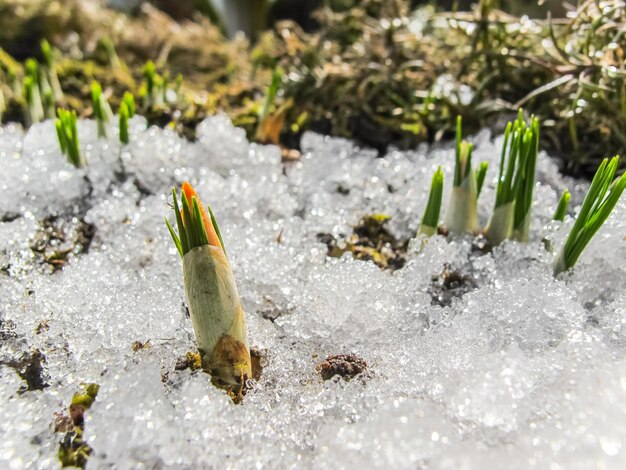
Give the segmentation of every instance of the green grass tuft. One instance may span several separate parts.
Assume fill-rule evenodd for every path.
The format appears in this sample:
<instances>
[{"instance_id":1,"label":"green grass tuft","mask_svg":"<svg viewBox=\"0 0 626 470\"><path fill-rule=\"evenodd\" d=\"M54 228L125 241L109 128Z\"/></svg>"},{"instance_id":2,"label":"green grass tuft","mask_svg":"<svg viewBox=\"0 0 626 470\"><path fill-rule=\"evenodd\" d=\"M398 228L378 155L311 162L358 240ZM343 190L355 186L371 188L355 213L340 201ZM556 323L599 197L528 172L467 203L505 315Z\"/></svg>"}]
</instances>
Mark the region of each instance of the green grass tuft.
<instances>
[{"instance_id":1,"label":"green grass tuft","mask_svg":"<svg viewBox=\"0 0 626 470\"><path fill-rule=\"evenodd\" d=\"M580 211L561 251L554 268L554 274L556 275L573 267L590 240L607 219L617 203L626 186L626 172L620 178L614 181L615 174L619 163L619 156L603 160L594 177L584 200Z\"/></svg>"}]
</instances>

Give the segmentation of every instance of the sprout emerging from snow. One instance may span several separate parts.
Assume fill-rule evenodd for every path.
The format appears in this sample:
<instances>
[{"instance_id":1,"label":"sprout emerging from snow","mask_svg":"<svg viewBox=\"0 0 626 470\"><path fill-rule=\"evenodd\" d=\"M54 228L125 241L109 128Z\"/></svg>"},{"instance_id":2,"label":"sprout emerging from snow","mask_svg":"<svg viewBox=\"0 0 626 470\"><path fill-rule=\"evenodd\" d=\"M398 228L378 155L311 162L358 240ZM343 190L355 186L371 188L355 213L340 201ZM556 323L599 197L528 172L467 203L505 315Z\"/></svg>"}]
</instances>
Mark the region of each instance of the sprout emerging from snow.
<instances>
[{"instance_id":1,"label":"sprout emerging from snow","mask_svg":"<svg viewBox=\"0 0 626 470\"><path fill-rule=\"evenodd\" d=\"M91 95L93 114L97 121L98 129L98 136L102 138L106 138L108 125L112 118L112 111L106 99L103 94L102 89L99 83L93 82L91 86Z\"/></svg>"},{"instance_id":2,"label":"sprout emerging from snow","mask_svg":"<svg viewBox=\"0 0 626 470\"><path fill-rule=\"evenodd\" d=\"M211 374L214 384L221 387L238 396L242 393L246 380L252 377L251 362L245 316L233 274L223 244L217 223L210 208L206 210L193 189L188 183L183 183L182 212L179 206L176 190L172 191L178 231L178 236L167 220L165 221L183 262L184 287L199 350L202 360L203 369Z\"/></svg>"},{"instance_id":3,"label":"sprout emerging from snow","mask_svg":"<svg viewBox=\"0 0 626 470\"><path fill-rule=\"evenodd\" d=\"M565 216L567 213L568 206L571 197L571 193L569 191L565 190L560 199L554 214L553 216L553 220L558 221L564 221Z\"/></svg>"},{"instance_id":4,"label":"sprout emerging from snow","mask_svg":"<svg viewBox=\"0 0 626 470\"><path fill-rule=\"evenodd\" d=\"M67 156L67 160L76 167L83 167L86 163L80 151L77 129L77 117L75 111L70 111L60 108L58 110L58 119L55 120L55 126L59 143L62 153Z\"/></svg>"},{"instance_id":5,"label":"sprout emerging from snow","mask_svg":"<svg viewBox=\"0 0 626 470\"><path fill-rule=\"evenodd\" d=\"M535 117L531 117L530 123L526 123L523 117L523 110L519 109L518 119L513 122L509 122L506 128L504 142L502 150L494 210L486 229L486 236L492 245L497 245L506 239L514 237L521 241L528 241L531 216L532 195L535 183L535 170L538 151L539 124Z\"/></svg>"},{"instance_id":6,"label":"sprout emerging from snow","mask_svg":"<svg viewBox=\"0 0 626 470\"><path fill-rule=\"evenodd\" d=\"M37 62L33 59L27 59L25 63L26 76L24 78L23 87L23 91L27 109L27 116L29 125L35 124L41 121L45 118L39 85L39 68Z\"/></svg>"},{"instance_id":7,"label":"sprout emerging from snow","mask_svg":"<svg viewBox=\"0 0 626 470\"><path fill-rule=\"evenodd\" d=\"M125 144L129 144L129 132L128 128L129 114L128 106L123 102L122 102L119 109L118 113L119 119L119 136L121 143Z\"/></svg>"},{"instance_id":8,"label":"sprout emerging from snow","mask_svg":"<svg viewBox=\"0 0 626 470\"><path fill-rule=\"evenodd\" d=\"M466 141L462 141L462 123L460 115L457 119L456 138L454 183L447 210L445 220L445 224L450 231L457 233L476 233L478 229L477 200L478 196L477 177L480 173L476 173L472 171L472 164L471 160L472 156L473 145ZM482 177L484 181L484 175Z\"/></svg>"},{"instance_id":9,"label":"sprout emerging from snow","mask_svg":"<svg viewBox=\"0 0 626 470\"><path fill-rule=\"evenodd\" d=\"M626 172L617 181L613 182L620 158L616 156L610 160L604 158L594 177L583 202L581 209L554 265L554 276L573 267L584 249L593 236L606 220L617 203L626 186Z\"/></svg>"},{"instance_id":10,"label":"sprout emerging from snow","mask_svg":"<svg viewBox=\"0 0 626 470\"><path fill-rule=\"evenodd\" d=\"M418 232L418 234L422 234L429 237L435 234L438 226L443 192L444 176L440 166L432 177L432 178L428 201Z\"/></svg>"},{"instance_id":11,"label":"sprout emerging from snow","mask_svg":"<svg viewBox=\"0 0 626 470\"><path fill-rule=\"evenodd\" d=\"M47 69L48 77L52 92L52 95L55 101L63 98L63 94L57 74L54 56L54 52L48 41L44 39L41 43L41 49Z\"/></svg>"},{"instance_id":12,"label":"sprout emerging from snow","mask_svg":"<svg viewBox=\"0 0 626 470\"><path fill-rule=\"evenodd\" d=\"M131 118L135 115L136 111L135 99L134 98L133 94L129 92L125 92L122 99L122 103L126 105L129 114L129 118Z\"/></svg>"}]
</instances>

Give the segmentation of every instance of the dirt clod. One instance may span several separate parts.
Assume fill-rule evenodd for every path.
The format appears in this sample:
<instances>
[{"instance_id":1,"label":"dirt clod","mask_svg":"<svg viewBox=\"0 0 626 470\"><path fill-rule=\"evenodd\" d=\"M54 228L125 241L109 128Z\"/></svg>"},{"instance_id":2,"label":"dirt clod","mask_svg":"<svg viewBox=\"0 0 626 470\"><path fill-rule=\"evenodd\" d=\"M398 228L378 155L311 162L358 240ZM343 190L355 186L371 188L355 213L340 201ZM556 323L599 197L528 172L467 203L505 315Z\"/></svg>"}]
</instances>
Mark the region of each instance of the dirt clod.
<instances>
[{"instance_id":1,"label":"dirt clod","mask_svg":"<svg viewBox=\"0 0 626 470\"><path fill-rule=\"evenodd\" d=\"M46 360L44 354L36 349L30 353L26 353L18 360L14 359L4 360L0 360L0 365L5 365L14 369L20 377L24 380L25 384L21 388L18 393L24 393L28 391L42 390L50 385L47 382L47 375L43 365Z\"/></svg>"},{"instance_id":2,"label":"dirt clod","mask_svg":"<svg viewBox=\"0 0 626 470\"><path fill-rule=\"evenodd\" d=\"M316 366L316 370L321 376L323 380L329 380L336 375L338 375L345 380L349 380L362 373L367 369L367 364L365 360L353 354L341 354L337 355L330 355Z\"/></svg>"}]
</instances>

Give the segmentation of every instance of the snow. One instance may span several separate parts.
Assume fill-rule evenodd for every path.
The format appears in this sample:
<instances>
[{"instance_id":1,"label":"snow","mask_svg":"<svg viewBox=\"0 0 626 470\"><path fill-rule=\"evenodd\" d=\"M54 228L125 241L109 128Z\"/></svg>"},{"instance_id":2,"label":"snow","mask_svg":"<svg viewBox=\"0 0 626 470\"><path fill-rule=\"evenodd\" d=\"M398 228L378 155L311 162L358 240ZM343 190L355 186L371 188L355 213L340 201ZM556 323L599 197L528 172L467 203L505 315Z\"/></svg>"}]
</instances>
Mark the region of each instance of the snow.
<instances>
[{"instance_id":1,"label":"snow","mask_svg":"<svg viewBox=\"0 0 626 470\"><path fill-rule=\"evenodd\" d=\"M121 148L113 128L109 140L97 138L95 122L79 121L79 135L88 166L83 171L71 167L61 155L51 121L23 130L15 126L0 128L0 309L2 340L0 344L0 467L5 468L59 468L56 452L63 433L54 433L54 416L65 411L81 383L98 382L101 392L86 415L85 438L93 450L87 468L357 468L481 469L486 468L624 468L626 464L626 263L626 197L621 202L571 271L553 279L551 264L573 221L569 217L563 224L550 221L563 187L573 189L573 203L579 204L586 184L562 177L548 155L540 154L531 239L527 245L507 241L489 253L476 252L469 237L434 237L426 244L412 240L404 267L392 273L351 257L329 258L318 233L346 236L363 215L381 212L392 217L388 227L399 239L413 238L426 202L431 175L440 164L446 176L443 208L450 192L454 159L451 145L390 152L383 158L346 140L305 133L301 161L282 164L278 147L254 145L222 115L203 121L194 144L167 130L147 126L140 116L132 119L130 144ZM193 330L184 306L181 263L162 218L173 220L170 191L188 179L217 216L246 311L251 344L266 353L264 374L241 405L234 405L223 391L213 387L204 373L173 370L177 359L195 348ZM68 231L77 231L82 223L96 226L89 250L73 250L59 269L53 270L32 247L45 221L55 217L67 222ZM484 226L492 208L497 163L503 138L484 131L472 138L476 145L473 162L491 162L479 204L479 215ZM328 354L353 353L367 361L369 372L352 380L321 380L314 367ZM445 265L470 277L477 286L444 306L432 301L429 289ZM24 391L25 383L7 363L35 350L43 352L45 389ZM136 340L148 345L133 351Z\"/></svg>"}]
</instances>

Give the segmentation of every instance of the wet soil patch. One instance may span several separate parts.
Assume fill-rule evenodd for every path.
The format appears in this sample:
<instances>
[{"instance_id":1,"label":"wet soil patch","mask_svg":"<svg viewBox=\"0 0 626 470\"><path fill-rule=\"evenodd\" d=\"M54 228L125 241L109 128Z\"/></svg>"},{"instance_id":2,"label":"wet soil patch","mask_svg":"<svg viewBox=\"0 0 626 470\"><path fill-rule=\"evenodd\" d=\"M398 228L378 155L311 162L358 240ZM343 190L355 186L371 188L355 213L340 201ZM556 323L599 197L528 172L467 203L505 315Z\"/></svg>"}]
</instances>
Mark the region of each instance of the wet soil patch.
<instances>
[{"instance_id":1,"label":"wet soil patch","mask_svg":"<svg viewBox=\"0 0 626 470\"><path fill-rule=\"evenodd\" d=\"M328 246L328 256L338 258L350 251L355 259L372 261L382 269L394 271L403 267L406 262L406 254L409 240L399 240L385 227L390 217L380 214L376 214L363 217L355 227L353 233L345 238L337 238L330 234L324 233L317 234L318 240Z\"/></svg>"},{"instance_id":2,"label":"wet soil patch","mask_svg":"<svg viewBox=\"0 0 626 470\"><path fill-rule=\"evenodd\" d=\"M329 380L336 376L348 381L360 374L364 373L367 369L367 364L365 360L353 354L341 354L337 355L330 355L323 361L317 364L316 371L321 376L324 381Z\"/></svg>"},{"instance_id":3,"label":"wet soil patch","mask_svg":"<svg viewBox=\"0 0 626 470\"><path fill-rule=\"evenodd\" d=\"M17 394L22 394L29 391L42 390L49 386L48 381L48 377L44 367L46 360L44 354L36 349L31 352L25 353L18 359L0 359L0 365L7 366L15 370L15 371L25 383L19 390Z\"/></svg>"},{"instance_id":4,"label":"wet soil patch","mask_svg":"<svg viewBox=\"0 0 626 470\"><path fill-rule=\"evenodd\" d=\"M81 218L74 217L69 220L56 216L50 216L39 222L39 226L30 247L41 263L50 267L52 272L63 268L72 256L80 255L88 252L94 237L96 229L95 225L86 222Z\"/></svg>"},{"instance_id":5,"label":"wet soil patch","mask_svg":"<svg viewBox=\"0 0 626 470\"><path fill-rule=\"evenodd\" d=\"M478 287L472 277L457 270L453 270L447 263L440 274L432 276L430 285L426 292L431 295L431 305L438 305L443 307L450 306L455 298L459 298Z\"/></svg>"}]
</instances>

